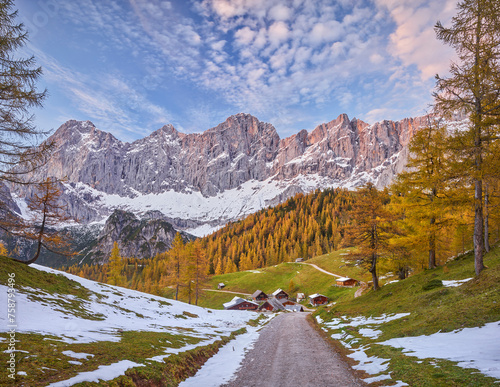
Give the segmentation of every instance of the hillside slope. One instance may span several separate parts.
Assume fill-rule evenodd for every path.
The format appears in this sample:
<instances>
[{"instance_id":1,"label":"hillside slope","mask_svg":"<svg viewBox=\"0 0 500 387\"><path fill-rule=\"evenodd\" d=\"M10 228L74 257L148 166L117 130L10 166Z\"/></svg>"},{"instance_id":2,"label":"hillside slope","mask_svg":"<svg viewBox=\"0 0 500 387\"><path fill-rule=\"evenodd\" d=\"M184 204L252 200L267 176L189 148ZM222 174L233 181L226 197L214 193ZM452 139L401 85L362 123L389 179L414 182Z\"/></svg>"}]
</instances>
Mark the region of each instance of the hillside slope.
<instances>
[{"instance_id":1,"label":"hillside slope","mask_svg":"<svg viewBox=\"0 0 500 387\"><path fill-rule=\"evenodd\" d=\"M469 253L451 261L444 266L417 274L404 280L386 284L378 292L371 291L356 299L342 299L333 306L321 309L316 315L321 327L350 358L355 368L361 370L374 385L389 385L389 380L400 381L398 385L423 386L495 386L500 380L500 291L500 247L498 246L485 256L485 264L489 267L475 278L473 253Z\"/></svg>"},{"instance_id":2,"label":"hillside slope","mask_svg":"<svg viewBox=\"0 0 500 387\"><path fill-rule=\"evenodd\" d=\"M258 269L212 276L208 285L214 292L204 292L199 305L212 308L221 309L223 303L232 299L234 294L214 291L219 283L225 283L224 291L238 293L242 295L253 294L257 289L269 294L280 288L286 291L291 298L296 298L297 293L303 293L307 296L316 293L324 294L333 302L342 299L351 300L357 288L343 288L334 286L336 277L324 273L307 264L314 263L319 267L341 276L350 276L358 280L364 280L370 278L360 267L354 266L347 267L343 265L343 257L350 252L344 249L309 260L305 264L290 262L282 263L274 266ZM307 299L302 303L307 305Z\"/></svg>"},{"instance_id":3,"label":"hillside slope","mask_svg":"<svg viewBox=\"0 0 500 387\"><path fill-rule=\"evenodd\" d=\"M0 304L5 305L15 302L13 310L0 315L1 327L0 342L13 344L8 352L14 359L12 372L3 372L0 378L0 385L13 385L11 375L15 376L14 385L45 386L51 382L55 386L70 385L84 381L111 380L119 377L121 385L133 385L163 379L174 385L184 378L193 374L235 331L241 333L251 318L258 317L253 313L243 313L235 311L214 311L122 288L101 284L40 266L29 267L12 261L0 256Z\"/></svg>"}]
</instances>

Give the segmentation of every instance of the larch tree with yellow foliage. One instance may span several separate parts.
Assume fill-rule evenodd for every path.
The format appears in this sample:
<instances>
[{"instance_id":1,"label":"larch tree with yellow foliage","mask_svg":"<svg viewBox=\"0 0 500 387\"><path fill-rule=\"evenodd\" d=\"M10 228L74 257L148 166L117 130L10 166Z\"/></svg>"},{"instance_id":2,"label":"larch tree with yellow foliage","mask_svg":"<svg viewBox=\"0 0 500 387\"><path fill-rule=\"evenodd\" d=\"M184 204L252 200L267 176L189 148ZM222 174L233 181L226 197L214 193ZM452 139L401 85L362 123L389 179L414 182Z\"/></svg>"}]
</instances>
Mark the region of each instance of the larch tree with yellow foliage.
<instances>
[{"instance_id":1,"label":"larch tree with yellow foliage","mask_svg":"<svg viewBox=\"0 0 500 387\"><path fill-rule=\"evenodd\" d=\"M437 38L454 49L459 60L451 64L448 77L444 78L437 76L435 99L435 106L438 111L449 116L458 111L469 114L469 124L464 139L468 140L457 151L463 153L461 170L464 182L471 190L470 198L474 209L474 233L473 237L475 262L475 272L477 276L485 268L483 258L485 249L484 242L484 214L485 168L491 144L498 141L500 133L499 123L500 115L500 8L497 0L462 0L457 4L458 12L452 19L451 27L444 27L439 21L435 27Z\"/></svg>"},{"instance_id":2,"label":"larch tree with yellow foliage","mask_svg":"<svg viewBox=\"0 0 500 387\"><path fill-rule=\"evenodd\" d=\"M31 211L33 215L29 222L19 222L16 230L12 230L10 234L35 242L36 250L33 256L27 260L17 260L20 262L27 264L33 263L39 258L42 248L57 254L69 256L74 255L70 250L70 239L69 235L63 233L56 228L69 219L65 212L65 206L60 204L59 199L62 193L60 186L60 182L52 178L47 178L36 186L36 191L28 203L28 207Z\"/></svg>"},{"instance_id":3,"label":"larch tree with yellow foliage","mask_svg":"<svg viewBox=\"0 0 500 387\"><path fill-rule=\"evenodd\" d=\"M171 249L167 252L168 260L168 268L169 274L168 279L168 283L174 287L175 291L175 300L178 300L179 296L180 289L183 283L182 278L182 267L184 263L185 255L185 248L184 243L182 237L180 233L176 233L172 245Z\"/></svg>"},{"instance_id":4,"label":"larch tree with yellow foliage","mask_svg":"<svg viewBox=\"0 0 500 387\"><path fill-rule=\"evenodd\" d=\"M125 278L122 273L123 269L123 265L122 258L120 254L118 243L115 240L111 254L109 259L108 268L108 284L115 285L119 286L124 285Z\"/></svg>"},{"instance_id":5,"label":"larch tree with yellow foliage","mask_svg":"<svg viewBox=\"0 0 500 387\"><path fill-rule=\"evenodd\" d=\"M404 221L410 224L412 237L415 241L414 246L426 246L428 253L428 269L437 267L437 246L440 231L449 223L448 211L449 207L449 191L448 186L449 176L447 160L448 156L446 127L442 126L438 120L433 121L429 116L428 125L417 132L413 137L409 145L410 153L405 171L401 172L397 177L392 187L396 198L404 209Z\"/></svg>"},{"instance_id":6,"label":"larch tree with yellow foliage","mask_svg":"<svg viewBox=\"0 0 500 387\"><path fill-rule=\"evenodd\" d=\"M378 260L387 249L389 239L393 234L393 227L391 223L393 216L387 209L388 197L385 192L378 191L372 183L368 183L356 191L356 198L350 213L351 224L347 229L350 241L353 246L357 247L357 253L351 254L350 259L359 261L372 274L373 289L378 291L379 287L377 269Z\"/></svg>"},{"instance_id":7,"label":"larch tree with yellow foliage","mask_svg":"<svg viewBox=\"0 0 500 387\"><path fill-rule=\"evenodd\" d=\"M1 241L0 244L0 256L6 256L8 255L8 251L4 244Z\"/></svg>"}]
</instances>

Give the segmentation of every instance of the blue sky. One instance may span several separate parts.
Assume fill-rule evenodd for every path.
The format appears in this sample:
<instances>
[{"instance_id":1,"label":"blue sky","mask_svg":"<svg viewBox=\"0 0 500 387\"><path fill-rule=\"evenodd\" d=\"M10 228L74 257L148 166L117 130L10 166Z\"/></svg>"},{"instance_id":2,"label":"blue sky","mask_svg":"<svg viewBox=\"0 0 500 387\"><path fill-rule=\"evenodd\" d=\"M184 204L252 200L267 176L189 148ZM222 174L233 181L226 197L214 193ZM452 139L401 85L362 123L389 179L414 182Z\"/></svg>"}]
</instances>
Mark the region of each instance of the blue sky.
<instances>
[{"instance_id":1,"label":"blue sky","mask_svg":"<svg viewBox=\"0 0 500 387\"><path fill-rule=\"evenodd\" d=\"M122 141L131 141L145 136L169 122L184 133L200 132L215 126L233 114L243 112L255 115L259 120L272 123L282 138L331 120L344 113L371 123L384 119L399 119L423 114L429 109L435 74L446 75L453 52L436 40L432 26L439 20L446 24L455 13L456 0L144 0L16 0L20 18L30 33L26 54L34 54L45 73L39 85L48 88L49 94L42 110L35 111L37 123L41 129L56 129L68 119L91 120L100 129L111 132Z\"/></svg>"}]
</instances>

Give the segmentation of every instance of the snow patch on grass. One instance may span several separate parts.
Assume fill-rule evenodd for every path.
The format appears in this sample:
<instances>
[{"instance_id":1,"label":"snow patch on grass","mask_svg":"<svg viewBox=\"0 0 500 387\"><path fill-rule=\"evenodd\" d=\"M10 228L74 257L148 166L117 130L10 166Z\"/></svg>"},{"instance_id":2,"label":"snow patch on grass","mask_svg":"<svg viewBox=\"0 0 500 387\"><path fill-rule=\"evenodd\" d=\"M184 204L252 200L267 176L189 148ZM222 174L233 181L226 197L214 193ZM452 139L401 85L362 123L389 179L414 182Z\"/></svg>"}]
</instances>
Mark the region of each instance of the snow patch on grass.
<instances>
[{"instance_id":1,"label":"snow patch on grass","mask_svg":"<svg viewBox=\"0 0 500 387\"><path fill-rule=\"evenodd\" d=\"M197 387L201 386L208 387L217 387L231 380L239 368L246 354L253 346L260 334L260 327L247 327L247 333L240 335L219 349L218 353L209 359L195 375L180 383L178 387Z\"/></svg>"},{"instance_id":2,"label":"snow patch on grass","mask_svg":"<svg viewBox=\"0 0 500 387\"><path fill-rule=\"evenodd\" d=\"M500 321L486 324L482 327L470 328L466 328L445 333L437 333L427 336L396 338L388 340L379 344L391 346L397 348L403 348L403 352L411 356L414 356L422 359L427 358L435 358L451 360L458 363L458 366L465 368L475 368L485 375L500 379Z\"/></svg>"},{"instance_id":3,"label":"snow patch on grass","mask_svg":"<svg viewBox=\"0 0 500 387\"><path fill-rule=\"evenodd\" d=\"M76 376L70 379L50 384L46 387L64 387L71 386L78 383L89 382L94 382L98 383L100 379L101 380L107 381L115 378L119 376L124 374L127 369L135 367L145 366L128 360L124 360L110 365L104 366L100 365L96 371L83 372Z\"/></svg>"},{"instance_id":4,"label":"snow patch on grass","mask_svg":"<svg viewBox=\"0 0 500 387\"><path fill-rule=\"evenodd\" d=\"M87 360L88 357L94 357L94 354L80 353L76 353L72 351L68 350L66 351L64 351L61 353L69 357L77 359L83 359Z\"/></svg>"},{"instance_id":5,"label":"snow patch on grass","mask_svg":"<svg viewBox=\"0 0 500 387\"><path fill-rule=\"evenodd\" d=\"M362 316L351 318L344 316L340 318L335 318L331 321L324 323L320 317L316 316L318 323L322 324L330 330L340 330L340 333L333 333L331 337L339 341L343 346L352 350L353 353L346 355L359 363L352 368L363 371L370 375L378 375L364 380L368 383L391 379L390 374L384 374L387 370L389 365L390 359L386 359L367 355L366 351L370 348L369 345L362 345L356 348L352 348L359 342L359 339L348 333L345 328L350 329L357 327L362 327L358 331L362 336L370 338L377 338L382 334L382 330L374 329L384 323L402 318L409 315L411 313L386 314L376 317L368 317Z\"/></svg>"},{"instance_id":6,"label":"snow patch on grass","mask_svg":"<svg viewBox=\"0 0 500 387\"><path fill-rule=\"evenodd\" d=\"M468 281L472 280L472 278L466 278L468 279L460 280L443 280L442 282L444 287L457 287Z\"/></svg>"},{"instance_id":7,"label":"snow patch on grass","mask_svg":"<svg viewBox=\"0 0 500 387\"><path fill-rule=\"evenodd\" d=\"M359 362L360 363L352 367L357 370L361 370L371 375L375 375L386 371L388 367L390 359L385 359L374 356L368 356L365 351L365 350L369 348L368 346L360 346L359 348L353 349L353 353L346 355L349 357Z\"/></svg>"},{"instance_id":8,"label":"snow patch on grass","mask_svg":"<svg viewBox=\"0 0 500 387\"><path fill-rule=\"evenodd\" d=\"M175 334L186 334L185 329L190 329L189 336L208 339L213 337L214 330L218 330L222 336L240 328L250 319L255 318L257 314L250 312L211 310L140 292L128 289L95 282L73 275L38 265L31 265L35 269L62 275L77 282L91 291L90 300L82 300L80 304L85 313L71 314L63 307L74 298L70 295L57 295L58 303L54 305L52 298L45 303L33 298L33 292L28 289L19 290L16 297L17 307L17 332L27 333L31 332L55 336L61 341L68 343L87 343L99 341L112 341L117 342L121 340L121 330L164 332ZM6 304L7 287L0 284L0 303ZM198 316L188 319L180 319L175 317L186 312ZM3 324L4 328L0 328L0 332L6 332L7 324ZM88 319L93 316L100 316L100 319ZM6 317L0 316L0 321Z\"/></svg>"}]
</instances>

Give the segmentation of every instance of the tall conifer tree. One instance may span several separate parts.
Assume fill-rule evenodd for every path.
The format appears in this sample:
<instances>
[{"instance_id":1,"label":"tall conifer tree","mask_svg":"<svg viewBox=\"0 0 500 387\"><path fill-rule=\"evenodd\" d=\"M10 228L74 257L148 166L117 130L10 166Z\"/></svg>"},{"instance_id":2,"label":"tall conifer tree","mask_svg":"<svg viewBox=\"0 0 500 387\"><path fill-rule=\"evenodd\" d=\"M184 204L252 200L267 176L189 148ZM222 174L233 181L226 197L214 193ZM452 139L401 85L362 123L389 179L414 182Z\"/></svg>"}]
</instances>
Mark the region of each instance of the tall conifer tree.
<instances>
[{"instance_id":1,"label":"tall conifer tree","mask_svg":"<svg viewBox=\"0 0 500 387\"><path fill-rule=\"evenodd\" d=\"M405 211L404 216L406 221L412 223L412 229L422 244L427 246L428 256L428 269L436 268L437 263L436 259L437 243L439 232L446 224L448 220L447 213L447 196L449 176L447 162L447 135L446 128L436 121L429 117L428 125L417 132L412 139L409 145L410 154L406 170L397 176L393 188L400 197Z\"/></svg>"},{"instance_id":2,"label":"tall conifer tree","mask_svg":"<svg viewBox=\"0 0 500 387\"><path fill-rule=\"evenodd\" d=\"M348 229L351 245L358 247L358 252L351 255L352 259L360 260L372 275L373 287L374 291L379 289L377 267L379 258L386 249L389 240L392 235L393 228L391 225L392 216L386 206L388 199L384 192L379 192L371 182L357 190L357 195L350 214L352 222Z\"/></svg>"},{"instance_id":3,"label":"tall conifer tree","mask_svg":"<svg viewBox=\"0 0 500 387\"><path fill-rule=\"evenodd\" d=\"M178 299L180 288L182 284L182 280L181 275L184 262L184 243L182 237L180 233L176 233L171 248L168 252L169 266L169 282L174 286L175 290L175 300L179 300Z\"/></svg>"},{"instance_id":4,"label":"tall conifer tree","mask_svg":"<svg viewBox=\"0 0 500 387\"><path fill-rule=\"evenodd\" d=\"M477 276L484 268L483 258L484 252L484 230L483 203L485 160L488 150L488 145L498 137L498 117L500 117L500 8L497 0L463 0L458 5L458 13L452 20L452 27L446 28L439 21L435 27L438 39L454 48L458 56L458 63L453 63L450 68L450 76L446 78L437 77L437 89L435 95L435 105L438 111L451 115L457 112L464 112L470 115L470 124L468 130L468 142L464 144L463 151L471 156L472 166L470 170L462 172L471 177L471 183L474 193L474 237L475 271Z\"/></svg>"},{"instance_id":5,"label":"tall conifer tree","mask_svg":"<svg viewBox=\"0 0 500 387\"><path fill-rule=\"evenodd\" d=\"M44 163L51 145L47 143L34 147L48 134L34 127L33 116L29 111L32 107L40 107L46 95L46 91L37 91L36 83L42 73L41 67L37 67L34 56L27 58L21 58L17 51L26 45L28 37L23 24L16 23L17 11L13 11L14 0L0 0L0 181L21 182L26 182L21 178Z\"/></svg>"},{"instance_id":6,"label":"tall conifer tree","mask_svg":"<svg viewBox=\"0 0 500 387\"><path fill-rule=\"evenodd\" d=\"M122 258L120 254L118 243L115 240L111 254L109 259L108 270L108 283L115 285L119 285L117 286L123 285L124 279L122 272L123 267Z\"/></svg>"}]
</instances>

